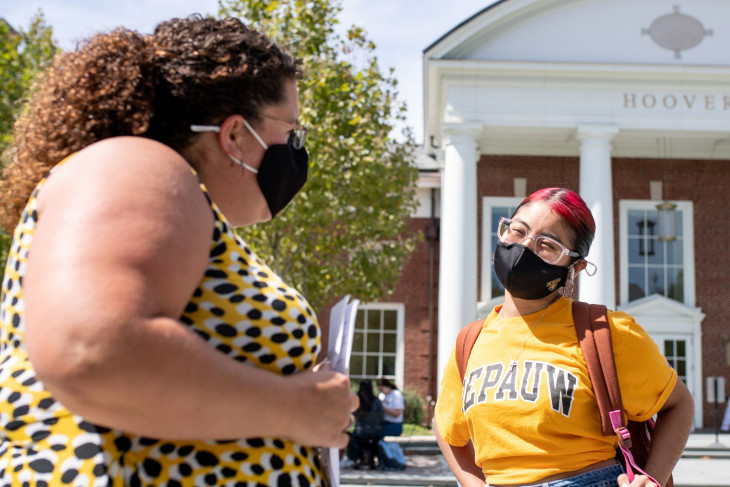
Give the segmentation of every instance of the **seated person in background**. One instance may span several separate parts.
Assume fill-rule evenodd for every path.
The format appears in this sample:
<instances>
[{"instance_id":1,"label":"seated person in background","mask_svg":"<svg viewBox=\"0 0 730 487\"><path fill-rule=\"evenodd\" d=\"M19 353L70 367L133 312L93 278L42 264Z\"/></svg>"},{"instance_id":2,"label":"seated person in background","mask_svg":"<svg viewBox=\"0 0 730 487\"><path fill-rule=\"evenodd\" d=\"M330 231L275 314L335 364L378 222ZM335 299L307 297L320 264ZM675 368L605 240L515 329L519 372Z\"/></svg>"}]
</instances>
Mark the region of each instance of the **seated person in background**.
<instances>
[{"instance_id":1,"label":"seated person in background","mask_svg":"<svg viewBox=\"0 0 730 487\"><path fill-rule=\"evenodd\" d=\"M395 384L385 377L378 379L377 384L378 390L380 391L379 398L383 405L385 413L385 421L383 429L383 436L399 436L403 433L404 403L404 399L403 395L398 389Z\"/></svg>"},{"instance_id":2,"label":"seated person in background","mask_svg":"<svg viewBox=\"0 0 730 487\"><path fill-rule=\"evenodd\" d=\"M348 457L355 462L354 468L358 469L361 465L368 465L371 469L375 469L375 459L377 455L377 447L379 439L383 438L384 409L380 400L374 394L371 380L360 380L358 395L361 406L354 412L355 420L355 427L348 446Z\"/></svg>"}]
</instances>

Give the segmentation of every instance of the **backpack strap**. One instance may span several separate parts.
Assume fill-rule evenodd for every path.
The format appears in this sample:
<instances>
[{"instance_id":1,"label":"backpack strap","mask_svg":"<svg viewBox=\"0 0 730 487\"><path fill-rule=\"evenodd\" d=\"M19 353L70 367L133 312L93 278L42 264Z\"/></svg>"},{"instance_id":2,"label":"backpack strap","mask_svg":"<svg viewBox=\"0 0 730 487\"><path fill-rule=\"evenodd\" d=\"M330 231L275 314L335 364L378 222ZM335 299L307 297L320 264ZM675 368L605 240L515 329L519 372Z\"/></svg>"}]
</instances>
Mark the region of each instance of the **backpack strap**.
<instances>
[{"instance_id":1,"label":"backpack strap","mask_svg":"<svg viewBox=\"0 0 730 487\"><path fill-rule=\"evenodd\" d=\"M573 306L574 322L579 342L586 362L602 421L602 435L611 436L615 434L618 438L618 444L625 459L625 469L631 483L634 478L634 469L646 476L657 485L661 485L637 465L630 449L632 445L631 436L627 427L612 347L610 330L607 317L607 308L603 306L574 301Z\"/></svg>"},{"instance_id":2,"label":"backpack strap","mask_svg":"<svg viewBox=\"0 0 730 487\"><path fill-rule=\"evenodd\" d=\"M615 434L610 415L611 411L623 411L623 404L616 371L612 348L610 328L608 324L606 307L601 305L594 305L574 300L573 305L574 322L577 335L586 363L601 417L602 425L602 435L611 437Z\"/></svg>"},{"instance_id":3,"label":"backpack strap","mask_svg":"<svg viewBox=\"0 0 730 487\"><path fill-rule=\"evenodd\" d=\"M463 383L468 359L475 343L481 331L485 320L481 319L470 323L462 328L457 336L456 347L456 359L461 379Z\"/></svg>"}]
</instances>

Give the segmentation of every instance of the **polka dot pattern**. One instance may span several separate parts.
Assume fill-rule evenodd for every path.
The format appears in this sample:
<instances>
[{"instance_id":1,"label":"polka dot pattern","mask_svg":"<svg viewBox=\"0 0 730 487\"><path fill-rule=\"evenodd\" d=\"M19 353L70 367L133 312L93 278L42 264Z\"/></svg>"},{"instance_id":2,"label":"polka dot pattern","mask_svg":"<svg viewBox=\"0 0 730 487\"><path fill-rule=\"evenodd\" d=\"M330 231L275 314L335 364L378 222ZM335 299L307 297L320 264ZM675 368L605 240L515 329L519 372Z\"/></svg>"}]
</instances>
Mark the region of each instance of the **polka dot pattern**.
<instances>
[{"instance_id":1,"label":"polka dot pattern","mask_svg":"<svg viewBox=\"0 0 730 487\"><path fill-rule=\"evenodd\" d=\"M283 438L255 438L221 441L171 441L142 437L92 424L73 414L55 400L36 377L25 348L24 306L22 284L26 261L38 219L36 196L42 182L30 197L14 235L2 284L0 299L0 425L5 433L0 438L0 485L147 486L315 486L324 483L316 449L295 444ZM191 328L212 347L234 360L284 375L302 371L313 367L320 349L320 333L314 312L302 296L286 284L240 239L213 202L208 199L215 219L215 228L210 248L208 268L180 318L182 324Z\"/></svg>"}]
</instances>

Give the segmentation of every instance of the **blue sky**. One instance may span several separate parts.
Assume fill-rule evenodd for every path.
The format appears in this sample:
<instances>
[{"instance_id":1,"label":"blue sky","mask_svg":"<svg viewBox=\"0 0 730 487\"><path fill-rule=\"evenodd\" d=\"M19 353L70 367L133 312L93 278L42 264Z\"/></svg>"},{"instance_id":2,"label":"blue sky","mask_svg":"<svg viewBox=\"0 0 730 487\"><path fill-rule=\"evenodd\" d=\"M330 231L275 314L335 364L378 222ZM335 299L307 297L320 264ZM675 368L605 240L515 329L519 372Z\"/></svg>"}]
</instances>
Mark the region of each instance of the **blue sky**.
<instances>
[{"instance_id":1,"label":"blue sky","mask_svg":"<svg viewBox=\"0 0 730 487\"><path fill-rule=\"evenodd\" d=\"M422 75L422 51L432 43L461 22L494 2L494 0L342 0L343 10L339 20L344 27L355 24L365 29L377 46L376 52L381 69L395 68L395 76L398 80L399 99L406 102L408 107L408 124L413 128L416 141L421 144L423 138ZM215 14L218 9L218 0L0 0L0 16L16 27L27 27L31 16L40 9L44 13L47 23L53 27L55 40L65 49L73 48L77 41L100 31L105 31L121 25L146 33L151 32L157 23L168 18L184 16L194 13Z\"/></svg>"}]
</instances>

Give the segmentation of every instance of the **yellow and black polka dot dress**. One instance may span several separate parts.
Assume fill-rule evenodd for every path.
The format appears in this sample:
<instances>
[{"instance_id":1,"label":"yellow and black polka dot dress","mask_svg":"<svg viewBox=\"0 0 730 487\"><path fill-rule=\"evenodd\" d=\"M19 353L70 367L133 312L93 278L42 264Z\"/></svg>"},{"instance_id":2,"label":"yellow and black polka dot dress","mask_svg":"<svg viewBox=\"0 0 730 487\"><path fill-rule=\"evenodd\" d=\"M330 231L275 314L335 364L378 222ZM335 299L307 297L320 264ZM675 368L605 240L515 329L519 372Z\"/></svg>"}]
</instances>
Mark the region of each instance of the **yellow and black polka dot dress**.
<instances>
[{"instance_id":1,"label":"yellow and black polka dot dress","mask_svg":"<svg viewBox=\"0 0 730 487\"><path fill-rule=\"evenodd\" d=\"M295 444L283 438L251 438L228 441L172 441L142 437L88 423L65 408L53 398L36 377L26 351L22 279L35 228L38 221L36 194L42 186L42 181L29 200L15 233L2 284L0 322L0 486L52 486L63 485L86 486L263 486L305 486L322 484L321 469L315 449ZM206 271L180 319L211 346L235 360L282 374L291 374L311 368L315 363L320 347L320 333L315 314L302 296L286 284L259 259L237 235L214 204L208 199L216 220Z\"/></svg>"}]
</instances>

